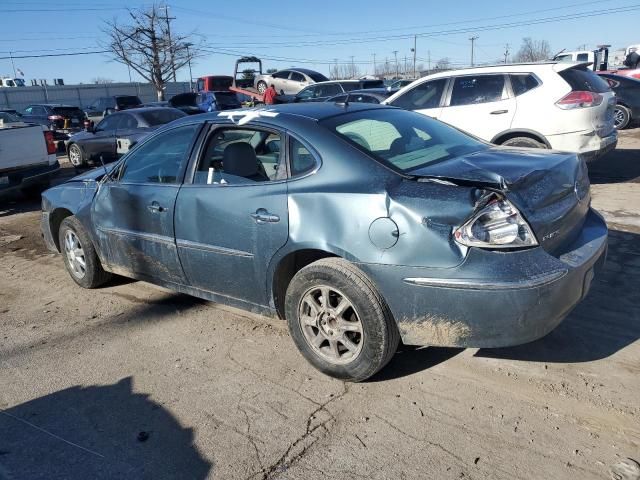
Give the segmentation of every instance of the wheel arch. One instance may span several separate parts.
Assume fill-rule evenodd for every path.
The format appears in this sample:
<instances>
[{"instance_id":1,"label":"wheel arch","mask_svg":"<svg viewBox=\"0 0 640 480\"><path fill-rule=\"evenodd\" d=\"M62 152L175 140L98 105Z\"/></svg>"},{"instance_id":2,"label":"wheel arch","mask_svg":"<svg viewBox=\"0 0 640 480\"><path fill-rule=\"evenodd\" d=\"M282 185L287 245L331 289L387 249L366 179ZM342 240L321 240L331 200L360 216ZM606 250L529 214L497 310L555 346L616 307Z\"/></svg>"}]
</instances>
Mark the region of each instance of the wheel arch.
<instances>
[{"instance_id":1,"label":"wheel arch","mask_svg":"<svg viewBox=\"0 0 640 480\"><path fill-rule=\"evenodd\" d=\"M51 233L53 241L58 251L60 252L59 233L60 228L61 224L64 219L73 215L71 211L66 208L61 207L55 209L50 213L49 218L49 226Z\"/></svg>"},{"instance_id":2,"label":"wheel arch","mask_svg":"<svg viewBox=\"0 0 640 480\"><path fill-rule=\"evenodd\" d=\"M499 145L505 141L513 138L520 137L525 137L530 138L539 142L543 143L547 148L552 149L552 148L545 136L534 130L528 129L511 129L501 132L492 138L491 143Z\"/></svg>"},{"instance_id":3,"label":"wheel arch","mask_svg":"<svg viewBox=\"0 0 640 480\"><path fill-rule=\"evenodd\" d=\"M286 253L280 258L272 263L270 270L272 272L269 277L270 283L268 290L271 300L279 318L284 319L285 315L284 311L286 292L295 274L303 268L312 263L320 259L334 257L343 258L343 256L335 252L320 248L300 248Z\"/></svg>"}]
</instances>

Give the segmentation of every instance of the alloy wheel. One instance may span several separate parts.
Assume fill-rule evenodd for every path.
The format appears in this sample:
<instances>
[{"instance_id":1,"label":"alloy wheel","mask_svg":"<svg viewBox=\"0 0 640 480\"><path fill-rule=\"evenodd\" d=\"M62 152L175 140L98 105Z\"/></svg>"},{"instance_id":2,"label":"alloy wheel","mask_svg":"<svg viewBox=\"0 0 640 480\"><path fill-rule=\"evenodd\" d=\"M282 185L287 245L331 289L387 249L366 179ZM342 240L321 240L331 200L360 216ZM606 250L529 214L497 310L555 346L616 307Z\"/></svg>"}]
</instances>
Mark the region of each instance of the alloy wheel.
<instances>
[{"instance_id":1,"label":"alloy wheel","mask_svg":"<svg viewBox=\"0 0 640 480\"><path fill-rule=\"evenodd\" d=\"M81 156L81 152L78 146L74 144L69 150L69 159L71 163L75 166L79 166L80 165L82 161Z\"/></svg>"},{"instance_id":2,"label":"alloy wheel","mask_svg":"<svg viewBox=\"0 0 640 480\"><path fill-rule=\"evenodd\" d=\"M71 230L67 230L64 237L64 246L66 258L71 270L72 274L78 278L83 278L86 274L86 259L84 250L76 234Z\"/></svg>"},{"instance_id":3,"label":"alloy wheel","mask_svg":"<svg viewBox=\"0 0 640 480\"><path fill-rule=\"evenodd\" d=\"M341 291L328 286L323 285L313 287L303 295L299 305L298 314L299 323L305 339L312 349L325 360L334 364L345 364L355 360L362 350L364 343L364 331L360 317L352 303Z\"/></svg>"},{"instance_id":4,"label":"alloy wheel","mask_svg":"<svg viewBox=\"0 0 640 480\"><path fill-rule=\"evenodd\" d=\"M614 117L615 127L619 127L625 120L625 115L623 111L619 109L615 109L614 112Z\"/></svg>"}]
</instances>

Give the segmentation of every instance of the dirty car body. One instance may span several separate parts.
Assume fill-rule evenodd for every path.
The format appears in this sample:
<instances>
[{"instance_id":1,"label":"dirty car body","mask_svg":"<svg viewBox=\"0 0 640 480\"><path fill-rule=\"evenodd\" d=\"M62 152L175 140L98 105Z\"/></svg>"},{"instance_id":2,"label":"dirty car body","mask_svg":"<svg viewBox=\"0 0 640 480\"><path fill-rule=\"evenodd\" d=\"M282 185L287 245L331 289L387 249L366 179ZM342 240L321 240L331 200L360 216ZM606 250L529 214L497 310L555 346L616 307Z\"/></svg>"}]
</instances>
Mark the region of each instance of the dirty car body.
<instances>
[{"instance_id":1,"label":"dirty car body","mask_svg":"<svg viewBox=\"0 0 640 480\"><path fill-rule=\"evenodd\" d=\"M179 119L149 137L108 172L99 168L43 193L42 231L50 250L66 252L59 237L62 221L72 215L87 233L104 270L155 283L175 290L257 312L285 316L297 345L313 365L330 375L360 381L384 366L391 354L369 370L349 370L349 359L365 356L367 344L398 333L405 344L468 347L504 347L532 341L552 331L586 294L607 252L607 227L601 216L590 207L589 180L584 162L577 154L491 146L428 117L390 107L361 104L278 105L267 110L226 112ZM367 291L389 326L378 331L367 323L367 306L350 290L354 285ZM316 297L297 297L296 283L307 273L306 282L321 278ZM344 305L343 298L351 300L350 316L362 323L355 326L338 316ZM325 325L335 325L353 332L341 344L331 336L341 332ZM331 284L331 269L351 272L342 283ZM320 345L304 351L301 332ZM248 156L258 167L237 166L237 158ZM171 149L169 161L157 162L153 156ZM332 349L337 360L333 366L321 362ZM299 328L291 327L294 314L301 311Z\"/></svg>"}]
</instances>

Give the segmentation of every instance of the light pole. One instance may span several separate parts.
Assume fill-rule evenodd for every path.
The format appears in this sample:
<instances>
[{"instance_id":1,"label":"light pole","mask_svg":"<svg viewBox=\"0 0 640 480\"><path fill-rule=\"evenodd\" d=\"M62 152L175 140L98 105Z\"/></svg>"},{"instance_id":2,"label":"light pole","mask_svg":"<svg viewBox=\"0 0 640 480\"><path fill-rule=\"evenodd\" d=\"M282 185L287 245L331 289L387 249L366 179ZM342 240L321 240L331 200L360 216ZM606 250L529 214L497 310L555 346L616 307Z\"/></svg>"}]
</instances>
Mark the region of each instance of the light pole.
<instances>
[{"instance_id":1,"label":"light pole","mask_svg":"<svg viewBox=\"0 0 640 480\"><path fill-rule=\"evenodd\" d=\"M396 71L396 79L397 79L399 75L398 68L398 64L397 55L398 51L396 50L394 51L393 52L395 57Z\"/></svg>"},{"instance_id":2,"label":"light pole","mask_svg":"<svg viewBox=\"0 0 640 480\"><path fill-rule=\"evenodd\" d=\"M192 85L192 75L191 62L191 58L190 54L189 47L195 45L192 43L186 43L185 45L187 52L187 56L189 72L189 90L191 91L193 90Z\"/></svg>"},{"instance_id":3,"label":"light pole","mask_svg":"<svg viewBox=\"0 0 640 480\"><path fill-rule=\"evenodd\" d=\"M474 67L474 42L480 37L476 36L473 36L468 39L471 41L471 67Z\"/></svg>"},{"instance_id":4,"label":"light pole","mask_svg":"<svg viewBox=\"0 0 640 480\"><path fill-rule=\"evenodd\" d=\"M16 70L12 54L11 50L9 53L13 70L14 78L16 78L17 77L16 72Z\"/></svg>"}]
</instances>

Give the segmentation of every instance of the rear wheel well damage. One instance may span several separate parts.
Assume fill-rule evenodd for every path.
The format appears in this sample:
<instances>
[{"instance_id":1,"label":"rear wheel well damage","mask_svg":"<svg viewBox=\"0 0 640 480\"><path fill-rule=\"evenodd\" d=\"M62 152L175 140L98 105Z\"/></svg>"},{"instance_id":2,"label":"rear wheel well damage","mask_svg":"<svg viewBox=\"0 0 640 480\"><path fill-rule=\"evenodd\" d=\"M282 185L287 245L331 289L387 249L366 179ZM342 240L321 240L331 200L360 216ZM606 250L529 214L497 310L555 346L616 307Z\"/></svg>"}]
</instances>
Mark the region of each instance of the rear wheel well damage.
<instances>
[{"instance_id":1,"label":"rear wheel well damage","mask_svg":"<svg viewBox=\"0 0 640 480\"><path fill-rule=\"evenodd\" d=\"M492 143L499 145L510 139L521 137L529 138L543 144L548 148L552 148L547 140L543 135L533 131L525 130L515 130L498 134L491 142Z\"/></svg>"},{"instance_id":2,"label":"rear wheel well damage","mask_svg":"<svg viewBox=\"0 0 640 480\"><path fill-rule=\"evenodd\" d=\"M272 287L272 293L276 310L278 315L282 319L286 318L284 313L286 292L292 279L299 270L316 261L325 258L336 257L337 255L321 250L311 249L305 249L289 253L283 258L279 262L274 272Z\"/></svg>"},{"instance_id":3,"label":"rear wheel well damage","mask_svg":"<svg viewBox=\"0 0 640 480\"><path fill-rule=\"evenodd\" d=\"M53 240L59 252L60 251L59 236L58 234L62 221L66 218L73 215L72 211L62 208L58 208L51 213L49 219L50 230L52 235Z\"/></svg>"}]
</instances>

